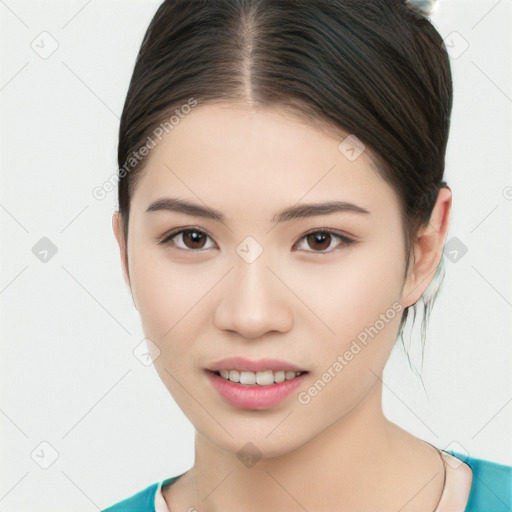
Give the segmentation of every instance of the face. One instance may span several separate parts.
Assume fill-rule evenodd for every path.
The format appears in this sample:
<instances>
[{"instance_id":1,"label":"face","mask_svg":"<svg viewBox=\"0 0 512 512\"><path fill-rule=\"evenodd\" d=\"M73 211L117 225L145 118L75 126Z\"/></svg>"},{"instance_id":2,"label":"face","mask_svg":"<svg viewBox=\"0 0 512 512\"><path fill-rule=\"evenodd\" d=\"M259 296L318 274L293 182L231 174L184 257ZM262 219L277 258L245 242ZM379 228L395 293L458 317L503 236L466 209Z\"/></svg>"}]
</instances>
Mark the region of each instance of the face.
<instances>
[{"instance_id":1,"label":"face","mask_svg":"<svg viewBox=\"0 0 512 512\"><path fill-rule=\"evenodd\" d=\"M221 104L196 107L152 150L131 202L127 252L129 283L160 378L197 431L217 445L234 452L251 441L265 457L287 453L307 443L330 425L345 420L349 411L360 405L376 385L397 336L402 308L408 305L404 297L405 250L398 197L392 188L376 173L367 150L358 157L341 141L276 110L252 110ZM243 370L243 384L227 381L213 371ZM307 373L266 387L263 383L284 378L280 369ZM187 201L199 208L174 208L169 200ZM251 384L251 369L262 384ZM339 207L312 207L336 202ZM223 361L234 356L247 360Z\"/></svg>"}]
</instances>

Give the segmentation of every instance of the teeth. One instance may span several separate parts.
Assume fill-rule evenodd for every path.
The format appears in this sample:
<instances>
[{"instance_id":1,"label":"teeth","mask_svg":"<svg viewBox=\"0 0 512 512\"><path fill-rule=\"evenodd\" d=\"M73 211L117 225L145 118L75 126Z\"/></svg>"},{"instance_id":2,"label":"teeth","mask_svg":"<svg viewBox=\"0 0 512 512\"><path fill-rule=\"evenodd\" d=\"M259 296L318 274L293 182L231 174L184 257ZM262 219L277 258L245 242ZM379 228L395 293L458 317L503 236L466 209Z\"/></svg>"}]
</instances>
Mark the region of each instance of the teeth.
<instances>
[{"instance_id":1,"label":"teeth","mask_svg":"<svg viewBox=\"0 0 512 512\"><path fill-rule=\"evenodd\" d=\"M283 371L276 371L278 372L273 372L274 374L274 382L277 383L284 382L285 378L285 372Z\"/></svg>"},{"instance_id":2,"label":"teeth","mask_svg":"<svg viewBox=\"0 0 512 512\"><path fill-rule=\"evenodd\" d=\"M274 383L274 376L272 371L270 370L266 370L268 371L263 371L256 373L255 377L257 385L270 385ZM250 373L254 375L251 371L246 373Z\"/></svg>"},{"instance_id":3,"label":"teeth","mask_svg":"<svg viewBox=\"0 0 512 512\"><path fill-rule=\"evenodd\" d=\"M240 384L252 385L256 384L256 374L253 373L255 372L245 371L241 371L240 374L240 381L239 379Z\"/></svg>"},{"instance_id":4,"label":"teeth","mask_svg":"<svg viewBox=\"0 0 512 512\"><path fill-rule=\"evenodd\" d=\"M280 383L286 380L290 380L302 374L304 372L286 371L276 371L268 370L256 372L249 371L229 370L220 370L220 375L225 379L234 382L246 385L252 385L257 384L262 386L269 385L276 383Z\"/></svg>"}]
</instances>

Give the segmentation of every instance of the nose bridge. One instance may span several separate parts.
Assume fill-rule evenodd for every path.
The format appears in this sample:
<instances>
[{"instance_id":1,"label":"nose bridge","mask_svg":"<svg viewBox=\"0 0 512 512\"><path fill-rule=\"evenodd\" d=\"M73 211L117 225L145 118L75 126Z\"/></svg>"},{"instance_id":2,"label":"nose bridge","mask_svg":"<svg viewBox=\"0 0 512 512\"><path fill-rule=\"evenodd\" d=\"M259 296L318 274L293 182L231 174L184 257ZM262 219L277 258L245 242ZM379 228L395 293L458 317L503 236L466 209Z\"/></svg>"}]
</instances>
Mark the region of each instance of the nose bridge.
<instances>
[{"instance_id":1,"label":"nose bridge","mask_svg":"<svg viewBox=\"0 0 512 512\"><path fill-rule=\"evenodd\" d=\"M215 315L215 320L218 328L236 331L242 336L248 338L260 337L269 331L287 331L291 326L293 321L292 312L285 289L271 270L270 251L264 251L260 245L249 239L241 243L237 248L233 271L227 281Z\"/></svg>"}]
</instances>

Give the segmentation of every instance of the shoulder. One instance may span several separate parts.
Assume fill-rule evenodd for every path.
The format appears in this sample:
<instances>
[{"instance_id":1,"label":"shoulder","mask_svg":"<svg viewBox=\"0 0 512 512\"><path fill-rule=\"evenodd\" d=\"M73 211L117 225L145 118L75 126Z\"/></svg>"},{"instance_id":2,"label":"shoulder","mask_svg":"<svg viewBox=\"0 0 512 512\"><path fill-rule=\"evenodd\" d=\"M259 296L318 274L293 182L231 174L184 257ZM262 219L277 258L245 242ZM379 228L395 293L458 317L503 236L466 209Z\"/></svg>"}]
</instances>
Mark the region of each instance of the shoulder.
<instances>
[{"instance_id":1,"label":"shoulder","mask_svg":"<svg viewBox=\"0 0 512 512\"><path fill-rule=\"evenodd\" d=\"M155 512L155 497L158 490L163 486L171 484L182 475L178 475L173 477L154 483L133 494L119 502L112 505L105 509L103 509L99 512Z\"/></svg>"},{"instance_id":2,"label":"shoulder","mask_svg":"<svg viewBox=\"0 0 512 512\"><path fill-rule=\"evenodd\" d=\"M465 512L488 512L492 510L494 512L509 512L512 508L512 466L505 465L484 459L472 457L450 450L445 451L456 457L470 467L472 472L473 478L469 497Z\"/></svg>"},{"instance_id":3,"label":"shoulder","mask_svg":"<svg viewBox=\"0 0 512 512\"><path fill-rule=\"evenodd\" d=\"M126 498L125 499L102 510L101 512L155 512L154 503L155 499L155 495L162 482L156 482Z\"/></svg>"}]
</instances>

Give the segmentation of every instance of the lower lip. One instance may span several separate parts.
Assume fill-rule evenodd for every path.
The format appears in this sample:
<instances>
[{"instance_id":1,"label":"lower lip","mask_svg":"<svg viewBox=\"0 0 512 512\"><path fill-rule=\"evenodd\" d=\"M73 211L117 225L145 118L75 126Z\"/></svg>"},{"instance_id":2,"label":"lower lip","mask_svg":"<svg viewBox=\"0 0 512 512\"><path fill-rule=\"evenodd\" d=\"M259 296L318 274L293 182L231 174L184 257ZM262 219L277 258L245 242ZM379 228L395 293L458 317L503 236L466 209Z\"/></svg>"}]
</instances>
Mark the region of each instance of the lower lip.
<instances>
[{"instance_id":1,"label":"lower lip","mask_svg":"<svg viewBox=\"0 0 512 512\"><path fill-rule=\"evenodd\" d=\"M275 406L281 402L300 386L306 373L292 379L283 382L265 386L257 385L246 385L232 382L208 370L207 375L214 388L227 402L236 407L246 409L266 409Z\"/></svg>"}]
</instances>

